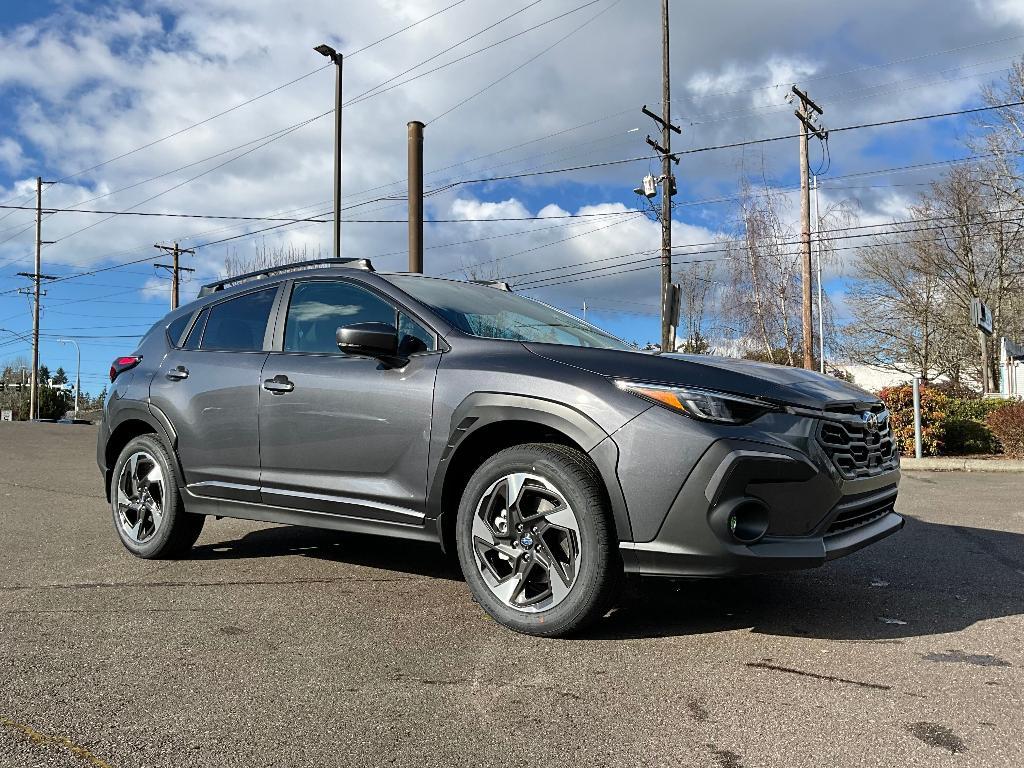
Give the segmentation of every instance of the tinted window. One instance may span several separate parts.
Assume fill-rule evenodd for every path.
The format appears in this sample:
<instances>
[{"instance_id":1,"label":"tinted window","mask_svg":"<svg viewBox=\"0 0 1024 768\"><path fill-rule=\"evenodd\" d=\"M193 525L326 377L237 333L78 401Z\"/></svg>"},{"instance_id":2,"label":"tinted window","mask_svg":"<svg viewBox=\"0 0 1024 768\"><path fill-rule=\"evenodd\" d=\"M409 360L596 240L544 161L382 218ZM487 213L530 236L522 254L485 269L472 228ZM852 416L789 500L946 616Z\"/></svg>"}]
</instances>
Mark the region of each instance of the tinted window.
<instances>
[{"instance_id":1,"label":"tinted window","mask_svg":"<svg viewBox=\"0 0 1024 768\"><path fill-rule=\"evenodd\" d=\"M168 339L173 346L177 347L186 328L192 316L189 312L189 314L185 314L171 322L167 328Z\"/></svg>"},{"instance_id":2,"label":"tinted window","mask_svg":"<svg viewBox=\"0 0 1024 768\"><path fill-rule=\"evenodd\" d=\"M262 349L267 323L277 290L275 287L248 294L222 302L210 308L200 348L239 351L257 351Z\"/></svg>"},{"instance_id":3,"label":"tinted window","mask_svg":"<svg viewBox=\"0 0 1024 768\"><path fill-rule=\"evenodd\" d=\"M404 312L400 312L398 328L399 336L399 354L410 355L427 351L434 351L436 347L433 334L413 318L409 316Z\"/></svg>"},{"instance_id":4,"label":"tinted window","mask_svg":"<svg viewBox=\"0 0 1024 768\"><path fill-rule=\"evenodd\" d=\"M314 281L295 284L286 320L284 351L319 353L338 353L336 331L339 327L356 323L381 322L396 325L396 311L394 307L373 293L348 282Z\"/></svg>"},{"instance_id":5,"label":"tinted window","mask_svg":"<svg viewBox=\"0 0 1024 768\"><path fill-rule=\"evenodd\" d=\"M205 326L209 313L209 309L204 309L197 320L189 334L183 348L190 350L195 350L199 348Z\"/></svg>"}]
</instances>

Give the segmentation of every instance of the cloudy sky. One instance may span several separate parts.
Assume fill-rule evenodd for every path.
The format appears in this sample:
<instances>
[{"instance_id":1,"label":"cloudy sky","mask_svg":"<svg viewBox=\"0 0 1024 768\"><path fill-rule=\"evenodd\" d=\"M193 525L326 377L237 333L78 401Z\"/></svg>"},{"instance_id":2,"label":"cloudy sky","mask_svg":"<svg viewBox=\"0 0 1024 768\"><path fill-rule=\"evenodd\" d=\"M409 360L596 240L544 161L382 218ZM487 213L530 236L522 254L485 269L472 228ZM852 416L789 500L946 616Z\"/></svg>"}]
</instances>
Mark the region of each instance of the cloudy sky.
<instances>
[{"instance_id":1,"label":"cloudy sky","mask_svg":"<svg viewBox=\"0 0 1024 768\"><path fill-rule=\"evenodd\" d=\"M660 104L660 3L655 0L377 0L147 0L115 2L0 2L0 201L9 206L33 206L35 177L61 181L45 188L44 207L299 219L330 213L334 70L311 48L324 41L345 52L344 256L372 258L378 269L403 269L406 262L404 186L407 121L425 121L428 202L426 272L460 275L467 263L532 288L528 292L577 312L586 300L590 318L641 343L657 337L658 269L633 253L658 247L658 225L639 212L633 189L656 165L649 160L482 183L453 183L651 156L643 137L655 128L639 109ZM691 149L793 133L797 122L784 95L798 82L825 108L825 125L835 127L976 106L980 84L999 79L1024 50L1024 4L1016 0L925 0L837 2L721 0L713 3L673 3L672 36L673 119L684 128L673 147ZM60 212L44 218L43 273L61 276L125 265L53 284L44 301L43 362L73 370L73 353L55 341L62 334L81 338L84 389L99 391L109 361L166 311L169 281L152 266L158 242L196 248L194 281L183 288L186 297L223 268L224 257L288 245L330 255L330 224L267 222ZM942 170L885 170L961 157L967 117L835 134L830 141L831 163L822 178L824 200L851 199L866 223L902 215L923 183ZM704 202L735 195L742 168L786 189L798 181L796 141L685 155L679 167L675 243L705 243L735 231L735 208L727 202ZM31 328L28 299L14 291L28 282L15 273L32 269L33 212L0 208L0 328L21 333ZM841 305L843 278L856 264L849 259L832 270L825 285ZM26 344L0 332L0 361L26 353ZM588 267L616 265L650 267L616 275L612 269L568 282ZM810 162L824 170L821 148L814 145ZM371 43L438 13L377 45Z\"/></svg>"}]
</instances>

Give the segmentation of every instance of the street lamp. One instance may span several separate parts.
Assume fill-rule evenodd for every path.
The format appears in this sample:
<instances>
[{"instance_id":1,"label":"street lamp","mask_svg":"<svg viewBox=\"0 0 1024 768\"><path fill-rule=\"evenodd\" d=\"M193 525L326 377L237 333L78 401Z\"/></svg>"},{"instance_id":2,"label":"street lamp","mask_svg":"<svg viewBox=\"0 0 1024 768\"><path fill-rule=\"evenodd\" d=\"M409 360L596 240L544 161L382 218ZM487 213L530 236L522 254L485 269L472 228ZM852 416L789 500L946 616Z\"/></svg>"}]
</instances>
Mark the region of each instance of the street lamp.
<instances>
[{"instance_id":1,"label":"street lamp","mask_svg":"<svg viewBox=\"0 0 1024 768\"><path fill-rule=\"evenodd\" d=\"M320 44L313 49L333 62L336 66L335 113L334 170L334 216L333 220L334 236L334 258L341 258L341 197L342 175L342 89L343 55L327 44Z\"/></svg>"},{"instance_id":2,"label":"street lamp","mask_svg":"<svg viewBox=\"0 0 1024 768\"><path fill-rule=\"evenodd\" d=\"M59 339L59 344L64 345L69 343L75 345L77 356L76 377L74 407L74 419L76 422L78 418L79 404L80 380L80 359L81 361L80 347L77 341L73 339Z\"/></svg>"}]
</instances>

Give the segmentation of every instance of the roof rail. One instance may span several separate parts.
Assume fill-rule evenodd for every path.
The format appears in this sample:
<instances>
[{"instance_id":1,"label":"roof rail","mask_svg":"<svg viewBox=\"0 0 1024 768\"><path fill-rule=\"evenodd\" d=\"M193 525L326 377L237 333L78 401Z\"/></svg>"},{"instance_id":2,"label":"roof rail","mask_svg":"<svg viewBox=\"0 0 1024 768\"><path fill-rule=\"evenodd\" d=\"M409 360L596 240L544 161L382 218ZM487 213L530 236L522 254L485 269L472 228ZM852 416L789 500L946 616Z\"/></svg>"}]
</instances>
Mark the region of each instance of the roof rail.
<instances>
[{"instance_id":1,"label":"roof rail","mask_svg":"<svg viewBox=\"0 0 1024 768\"><path fill-rule=\"evenodd\" d=\"M298 270L316 266L348 267L372 272L376 271L369 259L335 259L321 259L299 262L293 262L230 277L204 285L200 290L197 297L201 298L222 290L231 285L283 272Z\"/></svg>"},{"instance_id":2,"label":"roof rail","mask_svg":"<svg viewBox=\"0 0 1024 768\"><path fill-rule=\"evenodd\" d=\"M480 279L478 280L470 280L471 283L483 285L507 292L513 292L508 282L499 280L484 280Z\"/></svg>"}]
</instances>

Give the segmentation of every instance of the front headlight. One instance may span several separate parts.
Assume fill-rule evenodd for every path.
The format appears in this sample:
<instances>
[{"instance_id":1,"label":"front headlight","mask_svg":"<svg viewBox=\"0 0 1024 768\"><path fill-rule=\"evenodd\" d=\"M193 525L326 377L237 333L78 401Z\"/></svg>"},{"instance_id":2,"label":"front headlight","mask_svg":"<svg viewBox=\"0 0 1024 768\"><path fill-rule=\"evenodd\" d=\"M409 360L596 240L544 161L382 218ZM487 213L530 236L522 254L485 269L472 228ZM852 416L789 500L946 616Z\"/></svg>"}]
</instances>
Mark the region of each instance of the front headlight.
<instances>
[{"instance_id":1,"label":"front headlight","mask_svg":"<svg viewBox=\"0 0 1024 768\"><path fill-rule=\"evenodd\" d=\"M719 423L732 424L742 424L747 423L772 410L777 410L776 406L766 403L730 394L693 388L619 380L614 382L618 388L663 406L697 419Z\"/></svg>"}]
</instances>

